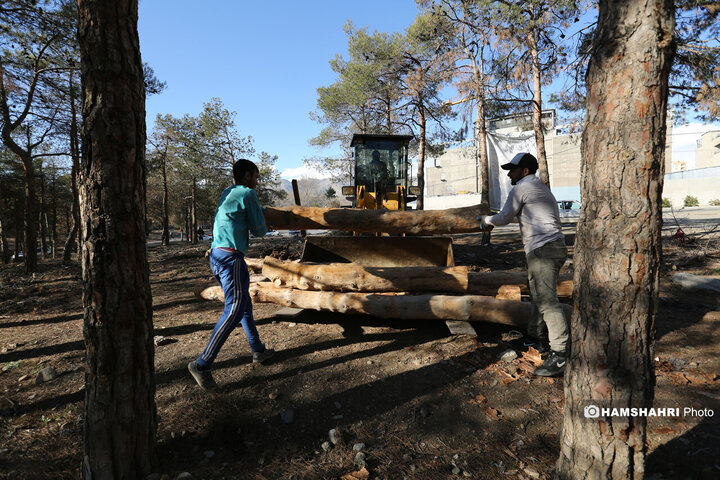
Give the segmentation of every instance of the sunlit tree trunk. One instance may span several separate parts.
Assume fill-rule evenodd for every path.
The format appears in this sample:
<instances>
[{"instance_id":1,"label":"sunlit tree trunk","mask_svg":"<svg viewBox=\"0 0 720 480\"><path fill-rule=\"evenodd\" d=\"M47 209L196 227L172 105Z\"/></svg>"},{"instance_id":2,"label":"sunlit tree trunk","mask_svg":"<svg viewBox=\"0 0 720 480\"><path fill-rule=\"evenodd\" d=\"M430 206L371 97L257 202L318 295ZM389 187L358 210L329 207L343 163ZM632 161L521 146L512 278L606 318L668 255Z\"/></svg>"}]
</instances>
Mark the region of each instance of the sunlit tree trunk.
<instances>
[{"instance_id":1,"label":"sunlit tree trunk","mask_svg":"<svg viewBox=\"0 0 720 480\"><path fill-rule=\"evenodd\" d=\"M582 196L584 200L575 244L574 301L575 308L570 329L572 346L565 381L565 404L560 455L555 476L562 479L643 479L647 450L645 417L624 417L607 415L601 411L597 418L585 418L585 407L613 408L652 407L654 390L653 345L661 253L661 197L664 163L668 77L674 53L674 6L670 0L606 0L600 2L598 23L587 78L587 115L582 144Z\"/></svg>"},{"instance_id":2,"label":"sunlit tree trunk","mask_svg":"<svg viewBox=\"0 0 720 480\"><path fill-rule=\"evenodd\" d=\"M531 58L533 85L533 116L533 126L536 142L539 177L544 184L550 187L550 183L545 145L544 132L542 124L542 101L541 72L537 38L538 31L532 28L528 34L528 45Z\"/></svg>"},{"instance_id":3,"label":"sunlit tree trunk","mask_svg":"<svg viewBox=\"0 0 720 480\"><path fill-rule=\"evenodd\" d=\"M420 131L418 147L418 159L417 178L419 190L420 192L417 197L417 210L424 210L424 188L425 184L424 173L424 168L426 149L426 122L425 113L421 105L419 109L418 118L418 122L420 127Z\"/></svg>"},{"instance_id":4,"label":"sunlit tree trunk","mask_svg":"<svg viewBox=\"0 0 720 480\"><path fill-rule=\"evenodd\" d=\"M168 246L170 242L169 227L169 191L167 181L167 156L165 151L162 160L162 174L163 188L162 211L163 212L162 225L163 230L162 235L162 245Z\"/></svg>"},{"instance_id":5,"label":"sunlit tree trunk","mask_svg":"<svg viewBox=\"0 0 720 480\"><path fill-rule=\"evenodd\" d=\"M197 191L197 181L194 177L192 181L191 207L190 208L190 236L192 244L197 244L197 197L196 199Z\"/></svg>"},{"instance_id":6,"label":"sunlit tree trunk","mask_svg":"<svg viewBox=\"0 0 720 480\"><path fill-rule=\"evenodd\" d=\"M156 417L152 323L152 306L146 250L145 221L145 96L137 26L137 0L110 2L95 0L78 0L79 20L78 35L81 53L83 102L82 161L79 172L81 220L81 251L83 276L84 332L86 351L86 378L83 471L84 479L141 479L152 473L156 458L155 442L157 423Z\"/></svg>"}]
</instances>

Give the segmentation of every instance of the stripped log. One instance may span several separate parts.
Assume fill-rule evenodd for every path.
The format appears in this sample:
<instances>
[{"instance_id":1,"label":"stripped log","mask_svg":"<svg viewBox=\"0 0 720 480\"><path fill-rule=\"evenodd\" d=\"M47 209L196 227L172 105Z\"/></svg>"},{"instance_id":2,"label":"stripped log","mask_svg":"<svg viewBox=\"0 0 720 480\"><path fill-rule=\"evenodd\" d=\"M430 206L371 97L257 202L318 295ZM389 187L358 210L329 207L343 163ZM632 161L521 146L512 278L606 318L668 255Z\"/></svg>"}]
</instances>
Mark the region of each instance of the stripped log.
<instances>
[{"instance_id":1,"label":"stripped log","mask_svg":"<svg viewBox=\"0 0 720 480\"><path fill-rule=\"evenodd\" d=\"M481 205L474 206L442 210L376 210L349 208L326 208L291 206L285 207L266 207L264 211L266 223L276 230L294 230L325 229L361 232L375 232L379 231L394 234L407 234L421 235L466 233L484 231L476 217L489 214L489 207Z\"/></svg>"},{"instance_id":2,"label":"stripped log","mask_svg":"<svg viewBox=\"0 0 720 480\"><path fill-rule=\"evenodd\" d=\"M428 294L417 295L391 292L373 293L314 291L307 291L277 287L269 281L250 285L250 293L254 302L271 303L295 308L310 309L343 313L354 313L371 315L379 318L398 319L478 321L509 325L524 328L535 313L535 308L532 303L498 299L492 297L476 295L463 295L459 296ZM224 301L222 290L217 286L196 290L196 295L204 299ZM562 305L566 317L568 321L573 307Z\"/></svg>"},{"instance_id":3,"label":"stripped log","mask_svg":"<svg viewBox=\"0 0 720 480\"><path fill-rule=\"evenodd\" d=\"M342 313L365 314L380 318L393 319L442 320L481 321L509 325L524 329L534 314L535 308L532 303L498 299L491 297L472 295L456 296L428 294L415 295L404 293L375 293L308 291L276 287L269 282L254 284L250 290L253 301L277 304L297 308L310 309Z\"/></svg>"},{"instance_id":4,"label":"stripped log","mask_svg":"<svg viewBox=\"0 0 720 480\"><path fill-rule=\"evenodd\" d=\"M351 263L312 264L282 261L272 257L266 257L263 262L262 274L276 285L306 290L375 292L432 292L465 293L490 296L511 300L520 300L521 294L528 294L527 277L526 272L470 272L468 267L463 266L451 267L369 267ZM562 275L558 282L558 296L568 298L572 296L573 284L571 275Z\"/></svg>"},{"instance_id":5,"label":"stripped log","mask_svg":"<svg viewBox=\"0 0 720 480\"><path fill-rule=\"evenodd\" d=\"M263 259L247 257L245 257L245 261L247 265L249 271L251 271L255 273L261 273L263 266Z\"/></svg>"},{"instance_id":6,"label":"stripped log","mask_svg":"<svg viewBox=\"0 0 720 480\"><path fill-rule=\"evenodd\" d=\"M364 266L352 263L313 264L284 261L268 256L263 261L262 274L277 286L284 286L304 290L374 292L429 292L467 293L469 268L463 266L455 267L376 267Z\"/></svg>"}]
</instances>

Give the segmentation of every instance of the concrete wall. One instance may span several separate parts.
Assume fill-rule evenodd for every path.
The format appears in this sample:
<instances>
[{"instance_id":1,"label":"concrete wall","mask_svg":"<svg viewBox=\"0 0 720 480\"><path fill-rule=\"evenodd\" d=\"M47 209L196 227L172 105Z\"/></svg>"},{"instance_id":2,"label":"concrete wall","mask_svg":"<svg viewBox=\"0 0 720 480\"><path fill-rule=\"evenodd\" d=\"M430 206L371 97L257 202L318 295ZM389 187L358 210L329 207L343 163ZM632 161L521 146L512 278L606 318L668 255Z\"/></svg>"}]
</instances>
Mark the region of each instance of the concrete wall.
<instances>
[{"instance_id":1,"label":"concrete wall","mask_svg":"<svg viewBox=\"0 0 720 480\"><path fill-rule=\"evenodd\" d=\"M720 167L715 167L674 173L665 176L662 197L670 200L673 207L678 208L683 207L685 197L689 195L697 198L701 206L707 206L711 200L720 200Z\"/></svg>"},{"instance_id":2,"label":"concrete wall","mask_svg":"<svg viewBox=\"0 0 720 480\"><path fill-rule=\"evenodd\" d=\"M720 131L713 131L702 134L696 154L696 169L720 166Z\"/></svg>"},{"instance_id":3,"label":"concrete wall","mask_svg":"<svg viewBox=\"0 0 720 480\"><path fill-rule=\"evenodd\" d=\"M480 180L476 162L476 153L474 145L465 147L448 149L443 155L436 159L430 159L426 162L425 195L426 205L443 204L445 198L455 206L466 206L465 199L453 198L470 192L477 193ZM562 134L553 128L546 132L545 141L551 188L558 199L579 200L579 191L581 168L581 132ZM692 192L696 182L691 185L682 182L670 185L668 192L677 197L692 194L704 198L699 202L706 205L709 200L720 197L720 193L716 194L702 190L696 195ZM720 132L707 132L704 144L708 146L708 152L714 154L713 161L720 165ZM672 161L672 115L668 115L668 126L665 158L666 172L670 172ZM496 132L517 132L519 119L513 117L504 120ZM550 112L544 112L551 119ZM720 190L720 181L716 190ZM436 200L432 197L442 197Z\"/></svg>"},{"instance_id":4,"label":"concrete wall","mask_svg":"<svg viewBox=\"0 0 720 480\"><path fill-rule=\"evenodd\" d=\"M460 194L437 197L425 197L424 202L425 202L424 207L427 210L442 210L452 208L464 207L478 205L481 201L481 195L476 193L471 193L469 194Z\"/></svg>"},{"instance_id":5,"label":"concrete wall","mask_svg":"<svg viewBox=\"0 0 720 480\"><path fill-rule=\"evenodd\" d=\"M476 164L476 154L474 146L446 150L443 155L434 160L426 161L426 196L437 196L454 195L464 192L477 192L478 182Z\"/></svg>"}]
</instances>

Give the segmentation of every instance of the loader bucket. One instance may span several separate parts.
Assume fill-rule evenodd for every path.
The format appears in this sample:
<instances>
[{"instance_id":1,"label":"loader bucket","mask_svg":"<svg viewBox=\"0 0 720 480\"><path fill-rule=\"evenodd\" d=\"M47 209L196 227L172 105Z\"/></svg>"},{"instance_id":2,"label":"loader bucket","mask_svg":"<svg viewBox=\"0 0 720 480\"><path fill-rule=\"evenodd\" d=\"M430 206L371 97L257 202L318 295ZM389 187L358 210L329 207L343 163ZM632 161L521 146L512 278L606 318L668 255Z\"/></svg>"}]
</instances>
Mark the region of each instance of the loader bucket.
<instances>
[{"instance_id":1,"label":"loader bucket","mask_svg":"<svg viewBox=\"0 0 720 480\"><path fill-rule=\"evenodd\" d=\"M381 267L433 266L454 266L454 260L452 250L452 239L448 237L423 237L359 236L348 237L307 236L301 260L303 262L332 263L356 263L364 266Z\"/></svg>"}]
</instances>

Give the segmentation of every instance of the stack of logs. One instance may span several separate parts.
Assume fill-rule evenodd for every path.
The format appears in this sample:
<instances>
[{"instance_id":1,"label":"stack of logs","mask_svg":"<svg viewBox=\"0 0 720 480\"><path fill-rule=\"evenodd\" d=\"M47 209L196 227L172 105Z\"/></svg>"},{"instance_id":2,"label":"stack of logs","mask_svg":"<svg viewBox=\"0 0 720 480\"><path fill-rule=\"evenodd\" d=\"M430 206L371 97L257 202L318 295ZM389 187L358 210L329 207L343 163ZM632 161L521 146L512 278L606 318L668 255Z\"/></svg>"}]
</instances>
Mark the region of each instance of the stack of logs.
<instances>
[{"instance_id":1,"label":"stack of logs","mask_svg":"<svg viewBox=\"0 0 720 480\"><path fill-rule=\"evenodd\" d=\"M254 302L268 302L295 308L366 314L381 318L398 319L481 321L504 324L524 328L534 312L532 303L520 301L522 296L527 294L527 278L525 272L472 272L466 266L440 267L371 267L350 263L318 264L283 261L269 256L262 260L246 258L248 265L263 281L251 283L251 295ZM562 275L558 283L558 296L568 299L572 294L573 285L570 275ZM214 286L198 292L202 298L223 300L221 288Z\"/></svg>"},{"instance_id":2,"label":"stack of logs","mask_svg":"<svg viewBox=\"0 0 720 480\"><path fill-rule=\"evenodd\" d=\"M524 328L535 313L534 305L520 301L523 294L527 294L527 278L525 273L490 272L486 273L472 272L465 266L433 267L373 267L350 263L318 264L283 261L267 256L264 260L245 259L250 269L259 272L268 280L250 284L253 302L269 302L295 308L366 314L381 318L398 319L480 321L504 324ZM343 208L327 209L304 207L265 208L266 222L277 230L294 230L320 228L350 231L376 231L430 235L483 231L477 216L489 213L487 206L478 206L435 211L399 211L347 209ZM561 276L558 285L558 296L571 297L573 288L571 276ZM211 287L195 293L206 299L223 300L220 287ZM572 307L565 305L568 317Z\"/></svg>"}]
</instances>

